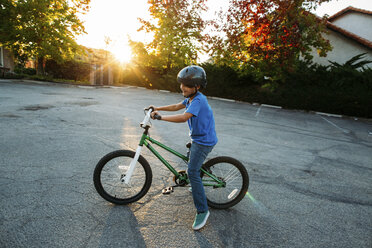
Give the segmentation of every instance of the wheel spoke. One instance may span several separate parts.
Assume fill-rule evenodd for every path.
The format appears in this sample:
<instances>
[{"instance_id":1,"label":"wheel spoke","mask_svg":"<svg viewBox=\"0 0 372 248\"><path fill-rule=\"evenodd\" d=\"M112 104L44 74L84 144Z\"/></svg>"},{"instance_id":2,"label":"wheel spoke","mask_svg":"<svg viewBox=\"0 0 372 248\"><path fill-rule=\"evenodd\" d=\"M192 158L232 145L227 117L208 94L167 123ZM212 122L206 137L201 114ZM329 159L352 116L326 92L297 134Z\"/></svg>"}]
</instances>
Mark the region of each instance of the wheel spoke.
<instances>
[{"instance_id":1,"label":"wheel spoke","mask_svg":"<svg viewBox=\"0 0 372 248\"><path fill-rule=\"evenodd\" d=\"M127 174L127 169L134 156L134 152L121 150L106 155L97 165L94 174L94 181L97 191L102 197L111 202L118 204L126 204L138 200L145 194L146 194L151 184L152 176L151 170L147 162L143 162L138 161L132 174L130 182L127 184L121 181L122 175Z\"/></svg>"},{"instance_id":2,"label":"wheel spoke","mask_svg":"<svg viewBox=\"0 0 372 248\"><path fill-rule=\"evenodd\" d=\"M209 205L216 208L227 208L232 206L238 203L244 196L244 194L248 187L249 179L246 173L244 175L242 171L246 171L245 170L244 166L238 161L234 159L226 157L218 157L207 162L206 165L208 170L216 177L222 179L226 183L225 187L218 188L210 187L205 187L205 190Z\"/></svg>"}]
</instances>

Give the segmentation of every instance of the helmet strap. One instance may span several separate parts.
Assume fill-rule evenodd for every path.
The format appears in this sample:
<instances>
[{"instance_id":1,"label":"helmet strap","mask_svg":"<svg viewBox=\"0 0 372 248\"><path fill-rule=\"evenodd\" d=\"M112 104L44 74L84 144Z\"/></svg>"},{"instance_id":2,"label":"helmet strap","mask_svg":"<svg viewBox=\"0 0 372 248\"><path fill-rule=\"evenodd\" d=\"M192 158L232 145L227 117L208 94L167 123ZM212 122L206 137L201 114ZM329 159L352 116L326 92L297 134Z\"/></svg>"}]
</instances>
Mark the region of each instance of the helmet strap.
<instances>
[{"instance_id":1,"label":"helmet strap","mask_svg":"<svg viewBox=\"0 0 372 248\"><path fill-rule=\"evenodd\" d=\"M198 92L198 90L196 86L195 87L195 92L187 96L184 97L187 98L191 98L195 96Z\"/></svg>"}]
</instances>

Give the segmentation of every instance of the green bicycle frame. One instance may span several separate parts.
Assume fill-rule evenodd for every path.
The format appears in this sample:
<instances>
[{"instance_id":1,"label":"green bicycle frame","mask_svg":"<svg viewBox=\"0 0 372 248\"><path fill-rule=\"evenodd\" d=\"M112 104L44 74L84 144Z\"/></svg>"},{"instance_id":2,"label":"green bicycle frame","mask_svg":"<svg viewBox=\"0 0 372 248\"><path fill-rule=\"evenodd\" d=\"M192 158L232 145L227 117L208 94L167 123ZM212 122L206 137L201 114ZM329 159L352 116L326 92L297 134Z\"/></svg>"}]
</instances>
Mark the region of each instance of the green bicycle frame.
<instances>
[{"instance_id":1,"label":"green bicycle frame","mask_svg":"<svg viewBox=\"0 0 372 248\"><path fill-rule=\"evenodd\" d=\"M141 146L145 145L167 168L174 174L176 178L185 179L189 184L189 179L187 178L183 178L183 176L175 170L173 166L165 159L156 150L150 143L154 144L162 148L180 158L187 163L189 160L189 158L178 152L169 147L154 139L147 135L147 132L144 132L141 138L139 145ZM209 177L208 179L206 178L202 179L204 187L205 186L212 186L216 188L224 187L225 183L221 180L212 174L202 168L201 167L201 171Z\"/></svg>"}]
</instances>

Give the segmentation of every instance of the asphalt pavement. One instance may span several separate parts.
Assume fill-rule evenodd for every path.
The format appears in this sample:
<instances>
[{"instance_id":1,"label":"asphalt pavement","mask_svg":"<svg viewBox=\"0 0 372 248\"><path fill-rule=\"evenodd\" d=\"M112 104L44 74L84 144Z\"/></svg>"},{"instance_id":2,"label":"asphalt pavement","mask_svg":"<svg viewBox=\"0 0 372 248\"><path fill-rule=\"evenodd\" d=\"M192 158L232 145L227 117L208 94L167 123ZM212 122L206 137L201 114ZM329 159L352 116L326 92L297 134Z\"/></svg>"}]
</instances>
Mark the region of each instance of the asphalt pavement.
<instances>
[{"instance_id":1,"label":"asphalt pavement","mask_svg":"<svg viewBox=\"0 0 372 248\"><path fill-rule=\"evenodd\" d=\"M372 120L282 109L272 106L227 101L223 99L209 98L209 102L214 112L219 142L208 158L225 155L239 159L247 168L250 178L249 192L239 204L227 210L212 210L207 225L200 231L193 231L191 227L195 213L191 195L186 188L178 188L170 195L161 195L161 189L173 184L170 172L146 149L142 154L150 163L154 176L149 193L138 202L125 206L116 206L102 199L95 191L92 178L95 165L106 153L119 149L136 149L143 130L138 126L144 117L143 108L152 105L158 106L180 102L184 98L179 94L127 86L123 87L97 87L15 80L0 80L0 247L242 247L372 247ZM177 124L160 121L152 121L151 136L183 153L188 139L188 129L185 123ZM178 170L184 170L187 166L177 158L161 152Z\"/></svg>"}]
</instances>

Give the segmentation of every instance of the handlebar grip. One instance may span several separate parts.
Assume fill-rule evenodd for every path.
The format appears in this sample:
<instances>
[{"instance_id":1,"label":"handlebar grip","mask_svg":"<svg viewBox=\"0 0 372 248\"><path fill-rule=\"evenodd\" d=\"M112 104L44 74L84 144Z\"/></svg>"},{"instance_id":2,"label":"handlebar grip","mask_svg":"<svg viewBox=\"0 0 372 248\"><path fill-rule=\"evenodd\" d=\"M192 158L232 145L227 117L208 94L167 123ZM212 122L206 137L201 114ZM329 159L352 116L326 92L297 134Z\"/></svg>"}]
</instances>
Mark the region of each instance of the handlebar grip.
<instances>
[{"instance_id":1,"label":"handlebar grip","mask_svg":"<svg viewBox=\"0 0 372 248\"><path fill-rule=\"evenodd\" d=\"M152 107L147 107L149 108L145 108L145 111L151 110L152 113L155 109Z\"/></svg>"},{"instance_id":2,"label":"handlebar grip","mask_svg":"<svg viewBox=\"0 0 372 248\"><path fill-rule=\"evenodd\" d=\"M152 117L157 120L161 120L161 116L156 114Z\"/></svg>"}]
</instances>

